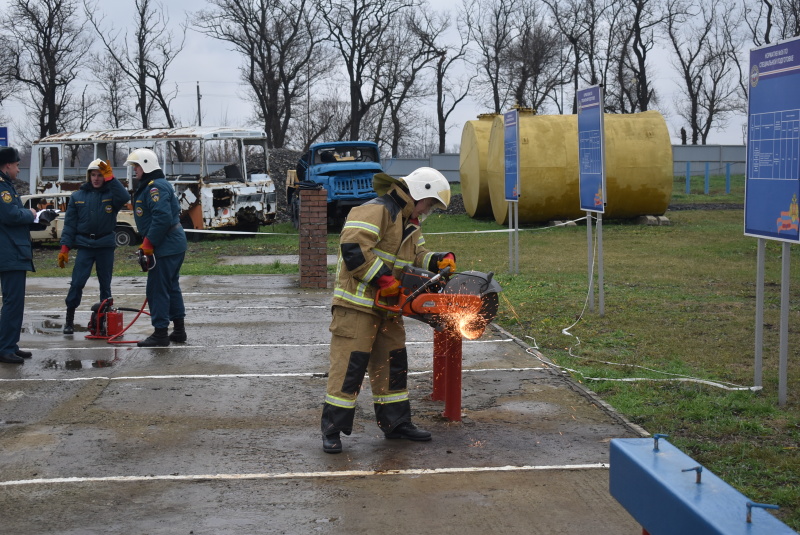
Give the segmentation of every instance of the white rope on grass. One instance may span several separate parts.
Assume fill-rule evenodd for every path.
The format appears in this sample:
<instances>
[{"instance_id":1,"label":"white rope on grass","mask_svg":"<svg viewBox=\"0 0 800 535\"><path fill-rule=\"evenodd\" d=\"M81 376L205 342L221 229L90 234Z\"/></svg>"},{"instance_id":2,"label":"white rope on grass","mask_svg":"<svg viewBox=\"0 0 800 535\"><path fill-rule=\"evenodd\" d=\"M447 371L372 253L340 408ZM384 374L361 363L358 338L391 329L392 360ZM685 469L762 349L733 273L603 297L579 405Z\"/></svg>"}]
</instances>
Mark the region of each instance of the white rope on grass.
<instances>
[{"instance_id":1,"label":"white rope on grass","mask_svg":"<svg viewBox=\"0 0 800 535\"><path fill-rule=\"evenodd\" d=\"M644 377L628 378L589 377L580 371L558 365L554 363L544 361L529 349L525 350L542 363L581 376L584 380L623 382L640 382L644 381L663 382L691 382L715 387L731 391L757 391L762 390L762 386L744 386L729 382L703 379L687 375L667 372L639 365L596 360L579 356L573 353L573 349L578 347L581 343L580 338L570 332L582 319L588 306L589 293L588 290L582 310L575 322L561 331L563 335L575 338L577 343L568 348L568 356L577 359L615 366L631 367L669 376L669 378L648 378ZM595 233L594 238L590 280L593 280L597 248L597 233ZM533 346L537 346L534 338L528 337L535 341Z\"/></svg>"}]
</instances>

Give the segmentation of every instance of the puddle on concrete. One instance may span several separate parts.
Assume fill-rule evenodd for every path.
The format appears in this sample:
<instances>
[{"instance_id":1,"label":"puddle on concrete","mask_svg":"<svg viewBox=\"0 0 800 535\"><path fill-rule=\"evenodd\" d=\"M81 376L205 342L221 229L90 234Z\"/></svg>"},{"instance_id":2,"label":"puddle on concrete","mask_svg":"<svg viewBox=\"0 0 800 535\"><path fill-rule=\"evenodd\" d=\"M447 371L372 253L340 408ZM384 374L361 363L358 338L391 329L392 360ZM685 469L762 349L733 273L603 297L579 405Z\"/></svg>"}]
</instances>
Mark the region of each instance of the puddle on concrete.
<instances>
[{"instance_id":1,"label":"puddle on concrete","mask_svg":"<svg viewBox=\"0 0 800 535\"><path fill-rule=\"evenodd\" d=\"M50 319L46 319L41 322L33 323L30 327L30 332L33 334L52 334L63 335L63 319L59 316L49 316ZM74 328L75 334L88 331L86 326L75 323Z\"/></svg>"},{"instance_id":2,"label":"puddle on concrete","mask_svg":"<svg viewBox=\"0 0 800 535\"><path fill-rule=\"evenodd\" d=\"M77 370L97 368L103 368L112 367L119 358L115 358L111 360L83 360L73 359L62 361L57 361L54 359L46 359L43 363L44 369L53 369L57 370L61 369L68 370Z\"/></svg>"}]
</instances>

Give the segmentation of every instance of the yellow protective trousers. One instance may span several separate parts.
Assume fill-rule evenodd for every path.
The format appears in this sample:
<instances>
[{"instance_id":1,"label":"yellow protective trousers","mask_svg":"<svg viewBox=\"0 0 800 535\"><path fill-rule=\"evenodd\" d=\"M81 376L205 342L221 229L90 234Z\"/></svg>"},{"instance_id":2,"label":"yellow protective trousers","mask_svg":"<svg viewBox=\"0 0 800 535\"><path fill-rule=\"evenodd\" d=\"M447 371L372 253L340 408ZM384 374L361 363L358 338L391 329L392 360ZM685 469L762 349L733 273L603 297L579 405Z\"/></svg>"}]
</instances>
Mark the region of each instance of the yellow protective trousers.
<instances>
[{"instance_id":1,"label":"yellow protective trousers","mask_svg":"<svg viewBox=\"0 0 800 535\"><path fill-rule=\"evenodd\" d=\"M330 364L325 401L322 416L322 432L327 435L339 431L349 435L352 431L356 402L365 375L368 371L377 423L385 433L391 432L399 424L411 421L410 407L407 386L408 360L405 345L405 330L402 316L384 317L341 306L334 306L331 326Z\"/></svg>"}]
</instances>

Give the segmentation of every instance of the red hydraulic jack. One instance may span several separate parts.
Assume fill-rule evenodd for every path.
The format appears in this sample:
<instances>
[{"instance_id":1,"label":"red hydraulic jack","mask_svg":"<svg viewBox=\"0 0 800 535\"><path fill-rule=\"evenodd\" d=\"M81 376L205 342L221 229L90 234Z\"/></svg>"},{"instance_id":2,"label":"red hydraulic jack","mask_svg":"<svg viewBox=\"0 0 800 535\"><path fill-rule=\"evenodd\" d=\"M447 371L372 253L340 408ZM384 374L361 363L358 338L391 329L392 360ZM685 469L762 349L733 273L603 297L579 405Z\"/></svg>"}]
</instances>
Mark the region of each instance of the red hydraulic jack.
<instances>
[{"instance_id":1,"label":"red hydraulic jack","mask_svg":"<svg viewBox=\"0 0 800 535\"><path fill-rule=\"evenodd\" d=\"M434 331L433 360L433 388L431 396L432 401L445 401L445 407L442 414L447 420L461 422L462 348L462 337L460 332L452 328L447 328L441 331Z\"/></svg>"}]
</instances>

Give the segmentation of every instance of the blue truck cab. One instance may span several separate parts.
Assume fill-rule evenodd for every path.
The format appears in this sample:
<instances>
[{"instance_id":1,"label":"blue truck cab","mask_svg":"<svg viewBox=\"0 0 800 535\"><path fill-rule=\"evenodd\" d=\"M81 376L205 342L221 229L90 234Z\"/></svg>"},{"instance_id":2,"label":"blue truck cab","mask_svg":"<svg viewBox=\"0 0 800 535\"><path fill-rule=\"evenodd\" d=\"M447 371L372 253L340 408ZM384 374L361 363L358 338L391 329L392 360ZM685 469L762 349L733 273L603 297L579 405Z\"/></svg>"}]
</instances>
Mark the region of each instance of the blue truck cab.
<instances>
[{"instance_id":1,"label":"blue truck cab","mask_svg":"<svg viewBox=\"0 0 800 535\"><path fill-rule=\"evenodd\" d=\"M366 141L340 141L334 142L313 144L299 160L293 173L290 169L287 179L287 202L291 218L295 227L299 227L299 189L306 187L323 187L327 192L328 226L342 226L350 209L377 196L372 186L373 175L382 172L379 150L377 143Z\"/></svg>"}]
</instances>

